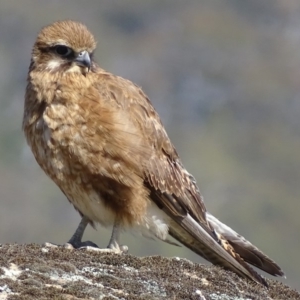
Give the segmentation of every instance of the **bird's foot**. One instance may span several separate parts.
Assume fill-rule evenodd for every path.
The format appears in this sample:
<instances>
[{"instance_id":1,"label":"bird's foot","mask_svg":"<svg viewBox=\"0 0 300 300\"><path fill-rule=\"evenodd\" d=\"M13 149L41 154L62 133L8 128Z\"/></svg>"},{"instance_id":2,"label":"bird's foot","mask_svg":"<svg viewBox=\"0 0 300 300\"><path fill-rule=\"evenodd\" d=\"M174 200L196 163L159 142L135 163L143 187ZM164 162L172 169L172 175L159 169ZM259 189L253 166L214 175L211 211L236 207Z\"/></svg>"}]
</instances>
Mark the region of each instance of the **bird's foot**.
<instances>
[{"instance_id":1,"label":"bird's foot","mask_svg":"<svg viewBox=\"0 0 300 300\"><path fill-rule=\"evenodd\" d=\"M55 248L62 247L68 249L80 249L85 247L89 247L97 249L99 249L99 247L94 243L90 241L83 241L85 242L77 241L71 241L71 240L66 243L62 245L49 242L45 242L42 246L44 247L51 248Z\"/></svg>"},{"instance_id":2,"label":"bird's foot","mask_svg":"<svg viewBox=\"0 0 300 300\"><path fill-rule=\"evenodd\" d=\"M117 245L117 247L111 247L110 245L106 248L102 248L90 246L91 245L87 245L80 248L81 249L85 249L89 251L94 251L104 253L124 254L126 254L128 251L128 246L124 245Z\"/></svg>"},{"instance_id":3,"label":"bird's foot","mask_svg":"<svg viewBox=\"0 0 300 300\"><path fill-rule=\"evenodd\" d=\"M111 244L106 248L100 248L94 243L90 241L80 242L79 242L70 241L62 245L57 244L53 243L47 242L43 244L43 247L50 248L55 248L62 247L66 249L77 249L81 250L94 251L103 253L107 253L124 254L128 253L128 246L124 245L120 245L116 244L117 245L111 245Z\"/></svg>"},{"instance_id":4,"label":"bird's foot","mask_svg":"<svg viewBox=\"0 0 300 300\"><path fill-rule=\"evenodd\" d=\"M43 247L50 248L59 248L57 247L62 246L54 243L48 242L46 242L42 244Z\"/></svg>"},{"instance_id":5,"label":"bird's foot","mask_svg":"<svg viewBox=\"0 0 300 300\"><path fill-rule=\"evenodd\" d=\"M71 240L69 241L63 245L64 248L71 249L81 249L87 247L93 248L95 249L99 249L98 245L94 243L91 241L83 241L85 242L77 241L73 241Z\"/></svg>"}]
</instances>

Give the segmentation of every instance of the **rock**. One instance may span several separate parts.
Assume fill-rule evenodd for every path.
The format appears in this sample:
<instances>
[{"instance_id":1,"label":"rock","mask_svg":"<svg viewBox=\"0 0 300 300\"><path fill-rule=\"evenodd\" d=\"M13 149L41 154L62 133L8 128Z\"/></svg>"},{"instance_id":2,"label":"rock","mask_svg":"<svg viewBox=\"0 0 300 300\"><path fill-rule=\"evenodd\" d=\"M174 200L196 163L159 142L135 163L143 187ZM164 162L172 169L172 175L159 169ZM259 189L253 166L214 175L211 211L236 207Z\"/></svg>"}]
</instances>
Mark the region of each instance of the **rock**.
<instances>
[{"instance_id":1,"label":"rock","mask_svg":"<svg viewBox=\"0 0 300 300\"><path fill-rule=\"evenodd\" d=\"M158 256L146 257L137 257L129 255L110 254L91 251L68 249L61 247L44 247L34 244L23 245L13 244L0 245L0 300L7 299L143 299L187 299L212 300L274 299L300 299L300 294L296 291L275 280L267 280L269 284L269 289L242 278L235 274L215 266L209 266L193 263L185 259L175 258L166 258Z\"/></svg>"}]
</instances>

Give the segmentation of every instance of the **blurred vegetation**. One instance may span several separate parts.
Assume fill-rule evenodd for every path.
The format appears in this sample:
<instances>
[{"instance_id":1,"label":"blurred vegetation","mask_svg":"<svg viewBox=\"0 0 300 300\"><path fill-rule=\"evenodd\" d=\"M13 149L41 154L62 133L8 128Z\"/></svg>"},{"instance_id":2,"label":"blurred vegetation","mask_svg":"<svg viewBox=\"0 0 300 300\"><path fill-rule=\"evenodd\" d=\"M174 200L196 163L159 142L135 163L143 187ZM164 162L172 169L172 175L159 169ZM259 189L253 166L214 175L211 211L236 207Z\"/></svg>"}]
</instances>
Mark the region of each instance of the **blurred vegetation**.
<instances>
[{"instance_id":1,"label":"blurred vegetation","mask_svg":"<svg viewBox=\"0 0 300 300\"><path fill-rule=\"evenodd\" d=\"M185 1L91 0L87 2L75 0L54 1L36 0L11 1L0 0L0 87L1 91L0 108L0 242L38 242L50 241L63 244L70 237L79 221L79 216L61 193L39 168L25 142L21 129L24 93L31 48L41 27L56 20L68 18L85 22L95 35L98 41L97 60L103 68L132 80L144 88L160 114L170 136L187 168L197 178L209 211L243 235L277 261L286 272L287 278L285 282L300 290L300 237L300 153L300 2L295 0L243 0L191 0ZM168 256L177 255L200 261L198 257L185 249L126 235L122 241L129 245L131 253L138 255L160 254ZM86 236L102 246L106 246L110 232L99 227L98 231L88 230Z\"/></svg>"}]
</instances>

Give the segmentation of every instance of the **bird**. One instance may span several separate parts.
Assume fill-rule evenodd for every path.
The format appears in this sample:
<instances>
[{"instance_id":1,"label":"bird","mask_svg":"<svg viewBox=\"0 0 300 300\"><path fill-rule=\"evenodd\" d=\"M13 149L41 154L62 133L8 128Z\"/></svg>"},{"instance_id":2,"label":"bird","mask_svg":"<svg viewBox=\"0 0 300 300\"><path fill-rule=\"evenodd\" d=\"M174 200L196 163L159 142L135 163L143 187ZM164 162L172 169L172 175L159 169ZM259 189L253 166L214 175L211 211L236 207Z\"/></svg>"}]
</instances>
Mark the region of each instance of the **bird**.
<instances>
[{"instance_id":1,"label":"bird","mask_svg":"<svg viewBox=\"0 0 300 300\"><path fill-rule=\"evenodd\" d=\"M55 183L81 216L81 220L69 243L75 248L97 245L90 241L81 241L87 225L112 226L112 234L108 246L103 251L122 253L128 251L128 247L120 244L120 235L123 230L131 230L139 232L144 236L171 243L169 236L212 263L234 272L242 277L267 286L265 278L253 269L249 263L275 276L284 276L282 269L262 252L248 241L208 212L195 179L185 168L161 121L160 117L147 96L139 86L128 80L102 69L96 62L94 55L96 47L95 37L84 24L71 20L61 20L48 25L41 29L33 46L26 87L22 127L28 144L38 164Z\"/></svg>"}]
</instances>

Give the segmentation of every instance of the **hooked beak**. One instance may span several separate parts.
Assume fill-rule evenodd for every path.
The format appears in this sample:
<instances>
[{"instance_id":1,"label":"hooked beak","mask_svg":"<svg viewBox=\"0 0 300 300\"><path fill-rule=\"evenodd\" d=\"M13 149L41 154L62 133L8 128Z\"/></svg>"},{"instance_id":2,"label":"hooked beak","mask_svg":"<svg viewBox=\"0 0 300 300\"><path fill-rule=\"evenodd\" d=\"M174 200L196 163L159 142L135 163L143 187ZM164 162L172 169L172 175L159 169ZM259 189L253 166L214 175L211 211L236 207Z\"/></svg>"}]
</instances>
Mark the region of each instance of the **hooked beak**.
<instances>
[{"instance_id":1,"label":"hooked beak","mask_svg":"<svg viewBox=\"0 0 300 300\"><path fill-rule=\"evenodd\" d=\"M89 71L90 70L91 64L91 60L88 52L86 51L82 51L82 53L81 51L75 59L74 62L76 62L79 66L86 67L87 67Z\"/></svg>"}]
</instances>

